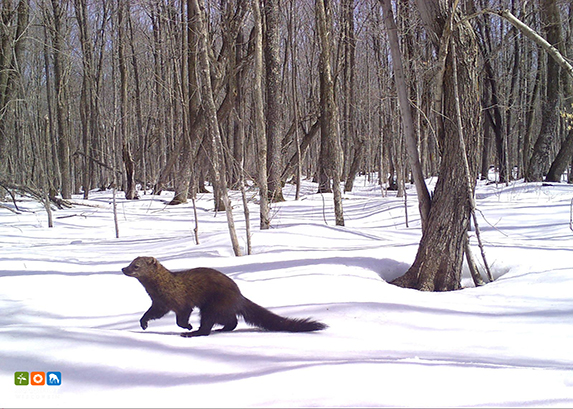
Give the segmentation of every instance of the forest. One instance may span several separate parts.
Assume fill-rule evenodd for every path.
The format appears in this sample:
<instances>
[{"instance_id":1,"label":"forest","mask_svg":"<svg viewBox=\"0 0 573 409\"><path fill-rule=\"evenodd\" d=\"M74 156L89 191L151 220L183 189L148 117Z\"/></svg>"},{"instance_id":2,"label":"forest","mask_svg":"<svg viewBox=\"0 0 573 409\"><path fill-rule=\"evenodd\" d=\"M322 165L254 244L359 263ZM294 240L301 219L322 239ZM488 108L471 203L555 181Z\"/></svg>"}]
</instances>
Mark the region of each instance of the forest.
<instances>
[{"instance_id":1,"label":"forest","mask_svg":"<svg viewBox=\"0 0 573 409\"><path fill-rule=\"evenodd\" d=\"M459 289L462 258L472 259L466 232L475 219L474 189L476 181L495 169L498 184L516 180L573 183L573 68L573 4L566 0L314 0L4 0L1 7L0 102L0 198L8 200L11 192L28 190L62 207L76 193L87 199L93 190L118 189L130 200L167 189L175 192L171 205L185 203L212 185L215 194L214 209L226 212L235 254L240 254L232 228L232 212L227 192L254 187L259 190L260 229L269 229L268 206L284 200L282 190L286 183L301 186L301 178L317 180L319 192L333 192L337 226L345 225L341 193L352 191L356 176L360 174L403 197L407 181L416 184L423 233L418 254L409 271L393 283L426 291ZM436 188L430 194L423 179L438 175Z\"/></svg>"}]
</instances>

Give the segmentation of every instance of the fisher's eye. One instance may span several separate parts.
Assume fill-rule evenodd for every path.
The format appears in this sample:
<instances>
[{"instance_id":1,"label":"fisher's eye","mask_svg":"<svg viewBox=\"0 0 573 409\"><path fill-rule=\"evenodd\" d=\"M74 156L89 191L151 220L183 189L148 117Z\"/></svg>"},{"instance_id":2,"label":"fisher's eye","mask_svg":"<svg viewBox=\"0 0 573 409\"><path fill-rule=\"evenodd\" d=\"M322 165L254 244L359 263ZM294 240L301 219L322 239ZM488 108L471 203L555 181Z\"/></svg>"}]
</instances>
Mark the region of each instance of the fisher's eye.
<instances>
[{"instance_id":1,"label":"fisher's eye","mask_svg":"<svg viewBox=\"0 0 573 409\"><path fill-rule=\"evenodd\" d=\"M139 265L135 264L134 267L135 270L139 269L141 267Z\"/></svg>"}]
</instances>

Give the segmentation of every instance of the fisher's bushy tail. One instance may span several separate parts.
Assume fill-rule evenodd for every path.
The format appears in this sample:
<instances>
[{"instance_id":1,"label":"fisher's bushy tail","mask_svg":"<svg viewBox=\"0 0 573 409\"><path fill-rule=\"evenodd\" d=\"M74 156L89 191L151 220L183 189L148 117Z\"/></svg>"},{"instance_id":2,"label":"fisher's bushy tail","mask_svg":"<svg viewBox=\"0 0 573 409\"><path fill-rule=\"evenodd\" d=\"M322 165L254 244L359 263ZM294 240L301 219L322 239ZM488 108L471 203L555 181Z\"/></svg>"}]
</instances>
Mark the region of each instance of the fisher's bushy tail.
<instances>
[{"instance_id":1,"label":"fisher's bushy tail","mask_svg":"<svg viewBox=\"0 0 573 409\"><path fill-rule=\"evenodd\" d=\"M309 318L297 319L282 317L251 301L244 297L243 309L239 312L247 323L268 331L283 332L301 332L316 331L326 329L327 325Z\"/></svg>"}]
</instances>

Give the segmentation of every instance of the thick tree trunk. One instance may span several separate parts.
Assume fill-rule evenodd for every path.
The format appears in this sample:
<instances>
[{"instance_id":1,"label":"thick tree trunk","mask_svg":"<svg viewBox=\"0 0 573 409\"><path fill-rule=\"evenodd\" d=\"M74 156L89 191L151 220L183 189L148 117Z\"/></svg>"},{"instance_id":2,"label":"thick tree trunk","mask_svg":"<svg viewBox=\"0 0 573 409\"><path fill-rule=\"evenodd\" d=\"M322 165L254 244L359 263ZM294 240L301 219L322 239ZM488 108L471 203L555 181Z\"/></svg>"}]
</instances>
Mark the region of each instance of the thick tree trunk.
<instances>
[{"instance_id":1,"label":"thick tree trunk","mask_svg":"<svg viewBox=\"0 0 573 409\"><path fill-rule=\"evenodd\" d=\"M454 119L457 115L455 102L452 58L456 58L459 94L468 97L462 99L460 108L464 139L469 152L478 152L479 119L480 109L477 70L478 65L477 60L478 54L475 36L470 25L466 23L459 23L456 17L456 24L451 36L451 41L456 41L457 55L447 54L441 87L443 106L442 118L449 118L443 121L443 134L439 136L440 151L442 156L438 180L435 188L427 225L424 230L414 263L406 273L392 282L399 286L428 291L445 291L459 289L461 285L461 275L465 241L471 213L471 202L468 196L468 178L464 177L465 169L464 159L466 154L461 147L458 125ZM444 0L417 0L417 5L427 28L438 38L442 39L441 51L450 41L442 36L447 31L450 15L444 10L449 10ZM471 155L469 165L471 181L475 181L477 170L477 158Z\"/></svg>"},{"instance_id":2,"label":"thick tree trunk","mask_svg":"<svg viewBox=\"0 0 573 409\"><path fill-rule=\"evenodd\" d=\"M569 130L568 134L559 151L548 172L546 177L546 181L551 182L560 182L562 176L570 162L573 157L573 130Z\"/></svg>"}]
</instances>

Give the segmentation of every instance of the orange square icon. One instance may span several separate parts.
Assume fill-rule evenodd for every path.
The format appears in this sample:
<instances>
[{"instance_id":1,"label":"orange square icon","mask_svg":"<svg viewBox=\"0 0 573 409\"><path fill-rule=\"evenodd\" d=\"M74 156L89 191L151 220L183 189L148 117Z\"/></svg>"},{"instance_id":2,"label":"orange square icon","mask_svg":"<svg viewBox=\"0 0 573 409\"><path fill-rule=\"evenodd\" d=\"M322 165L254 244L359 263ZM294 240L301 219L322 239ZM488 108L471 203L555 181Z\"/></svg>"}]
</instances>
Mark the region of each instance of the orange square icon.
<instances>
[{"instance_id":1,"label":"orange square icon","mask_svg":"<svg viewBox=\"0 0 573 409\"><path fill-rule=\"evenodd\" d=\"M36 386L45 385L46 380L45 377L45 372L31 372L30 377L30 384Z\"/></svg>"}]
</instances>

